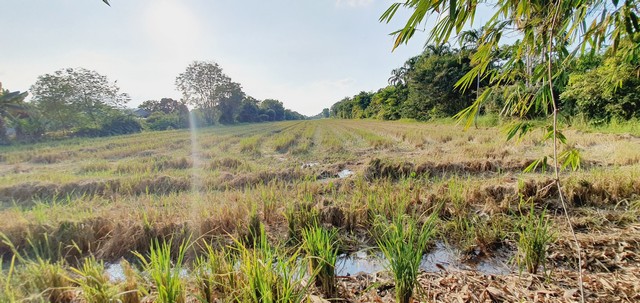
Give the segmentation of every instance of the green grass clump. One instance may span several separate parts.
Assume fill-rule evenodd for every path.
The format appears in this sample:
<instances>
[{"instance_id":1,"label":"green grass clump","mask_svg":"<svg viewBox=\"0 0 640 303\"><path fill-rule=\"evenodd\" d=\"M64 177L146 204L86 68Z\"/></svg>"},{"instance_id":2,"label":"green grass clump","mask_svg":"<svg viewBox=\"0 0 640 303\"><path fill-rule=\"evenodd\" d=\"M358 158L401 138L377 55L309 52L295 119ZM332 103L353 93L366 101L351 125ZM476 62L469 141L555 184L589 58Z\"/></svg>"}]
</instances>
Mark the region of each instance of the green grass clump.
<instances>
[{"instance_id":1,"label":"green grass clump","mask_svg":"<svg viewBox=\"0 0 640 303\"><path fill-rule=\"evenodd\" d=\"M297 143L298 135L300 134L288 133L281 133L281 134L274 138L273 144L274 146L274 150L280 153L285 153L292 147Z\"/></svg>"},{"instance_id":2,"label":"green grass clump","mask_svg":"<svg viewBox=\"0 0 640 303\"><path fill-rule=\"evenodd\" d=\"M309 266L309 270L311 274L315 274L315 283L329 299L336 297L336 283L335 266L337 259L338 251L337 238L337 234L335 230L330 231L318 226L315 226L308 229L303 230L303 248L308 258Z\"/></svg>"},{"instance_id":3,"label":"green grass clump","mask_svg":"<svg viewBox=\"0 0 640 303\"><path fill-rule=\"evenodd\" d=\"M15 265L16 255L13 256L5 274L4 266L0 266L0 302L16 302L18 296L12 284L12 277L14 273L15 269ZM4 264L2 258L0 258L0 264Z\"/></svg>"},{"instance_id":4,"label":"green grass clump","mask_svg":"<svg viewBox=\"0 0 640 303\"><path fill-rule=\"evenodd\" d=\"M240 151L244 153L250 153L256 155L260 154L260 145L262 138L261 136L257 135L254 136L245 138L244 138L239 141Z\"/></svg>"},{"instance_id":5,"label":"green grass clump","mask_svg":"<svg viewBox=\"0 0 640 303\"><path fill-rule=\"evenodd\" d=\"M142 254L136 253L141 262L155 284L157 293L156 302L161 303L184 303L185 299L184 286L181 280L180 275L183 268L183 262L186 250L186 243L181 243L175 262L172 262L171 247L171 241L160 244L156 239L151 245L148 257L144 257Z\"/></svg>"},{"instance_id":6,"label":"green grass clump","mask_svg":"<svg viewBox=\"0 0 640 303\"><path fill-rule=\"evenodd\" d=\"M239 291L236 300L240 302L268 303L283 302L305 302L308 285L306 287L303 282L304 274L304 269L297 261L299 258L299 250L287 256L276 248L271 246L268 242L264 230L264 226L261 226L261 235L259 238L259 242L255 243L253 248L248 248L240 242L237 242L240 259L240 270L241 274Z\"/></svg>"},{"instance_id":7,"label":"green grass clump","mask_svg":"<svg viewBox=\"0 0 640 303\"><path fill-rule=\"evenodd\" d=\"M237 291L239 285L238 274L233 267L235 263L233 257L225 250L215 250L211 245L204 243L204 255L198 256L195 262L195 270L194 270L197 292L196 298L201 302L211 303L216 302L216 298L233 299Z\"/></svg>"},{"instance_id":8,"label":"green grass clump","mask_svg":"<svg viewBox=\"0 0 640 303\"><path fill-rule=\"evenodd\" d=\"M528 214L521 217L520 222L520 227L517 233L518 235L516 261L521 271L526 268L529 273L537 274L538 269L541 265L545 267L547 246L554 241L555 237L551 229L551 224L546 215L546 210L539 215L536 215L532 206Z\"/></svg>"},{"instance_id":9,"label":"green grass clump","mask_svg":"<svg viewBox=\"0 0 640 303\"><path fill-rule=\"evenodd\" d=\"M33 261L27 261L24 272L28 279L23 287L28 291L29 297L37 301L46 301L55 303L60 302L69 302L73 295L74 288L68 273L65 268L65 264L61 261L53 263L46 259L38 258Z\"/></svg>"},{"instance_id":10,"label":"green grass clump","mask_svg":"<svg viewBox=\"0 0 640 303\"><path fill-rule=\"evenodd\" d=\"M388 262L388 266L394 278L395 284L396 301L402 303L409 303L413 295L414 289L417 282L417 277L422 258L429 241L433 233L434 227L435 215L430 216L422 226L412 217L402 214L398 214L389 222L385 219L380 218L376 224L376 229L378 232L378 245Z\"/></svg>"},{"instance_id":11,"label":"green grass clump","mask_svg":"<svg viewBox=\"0 0 640 303\"><path fill-rule=\"evenodd\" d=\"M80 277L72 281L79 286L82 291L82 296L87 302L102 303L118 302L120 294L118 289L115 285L111 284L108 277L105 273L104 262L98 262L94 257L90 257L85 260L80 268L71 268L71 271L78 275Z\"/></svg>"}]
</instances>

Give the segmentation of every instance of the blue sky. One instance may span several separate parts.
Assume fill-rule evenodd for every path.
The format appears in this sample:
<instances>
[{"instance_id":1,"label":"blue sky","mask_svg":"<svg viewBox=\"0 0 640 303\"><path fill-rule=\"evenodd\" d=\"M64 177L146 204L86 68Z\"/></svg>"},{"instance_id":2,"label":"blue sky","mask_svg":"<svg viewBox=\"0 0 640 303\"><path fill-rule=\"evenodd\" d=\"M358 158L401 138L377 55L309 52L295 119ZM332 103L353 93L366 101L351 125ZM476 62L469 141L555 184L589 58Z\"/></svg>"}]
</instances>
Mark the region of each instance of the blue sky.
<instances>
[{"instance_id":1,"label":"blue sky","mask_svg":"<svg viewBox=\"0 0 640 303\"><path fill-rule=\"evenodd\" d=\"M419 35L409 44L391 52L393 38L387 34L401 26L400 18L395 24L381 24L377 20L392 1L386 0L186 0L111 0L111 8L97 0L0 0L4 12L0 24L3 42L0 48L0 80L6 89L27 91L38 76L68 67L82 67L94 70L117 82L123 92L131 94L131 108L146 100L166 97L181 98L174 85L175 78L193 60L215 61L220 64L228 76L241 84L247 94L259 99L272 98L281 100L286 107L312 116L344 97L385 86L391 70L403 64L406 59L422 52L426 35Z\"/></svg>"}]
</instances>

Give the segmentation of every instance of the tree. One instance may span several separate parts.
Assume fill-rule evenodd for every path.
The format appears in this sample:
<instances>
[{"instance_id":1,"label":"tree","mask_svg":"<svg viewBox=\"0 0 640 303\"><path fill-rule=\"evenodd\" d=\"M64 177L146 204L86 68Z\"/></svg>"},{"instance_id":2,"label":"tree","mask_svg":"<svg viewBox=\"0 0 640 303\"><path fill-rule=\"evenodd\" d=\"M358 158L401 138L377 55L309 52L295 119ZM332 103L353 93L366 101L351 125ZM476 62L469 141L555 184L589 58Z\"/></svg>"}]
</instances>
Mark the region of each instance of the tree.
<instances>
[{"instance_id":1,"label":"tree","mask_svg":"<svg viewBox=\"0 0 640 303\"><path fill-rule=\"evenodd\" d=\"M564 106L573 108L596 124L601 123L607 123L613 120L628 120L633 118L640 119L640 82L640 78L636 75L640 69L638 62L623 62L619 53L615 56L610 56L605 59L602 65L580 72L572 73L569 77L568 85L560 96ZM594 60L590 57L585 60Z\"/></svg>"},{"instance_id":2,"label":"tree","mask_svg":"<svg viewBox=\"0 0 640 303\"><path fill-rule=\"evenodd\" d=\"M236 122L236 117L239 111L242 104L242 99L244 101L245 95L241 88L240 84L233 82L229 83L227 88L228 94L224 95L219 101L218 106L218 110L220 114L219 122L223 124L232 124Z\"/></svg>"},{"instance_id":3,"label":"tree","mask_svg":"<svg viewBox=\"0 0 640 303\"><path fill-rule=\"evenodd\" d=\"M408 90L404 87L392 86L388 86L381 89L373 95L371 103L368 110L372 112L372 117L376 117L377 119L388 120L397 120L401 118L401 109L407 98L407 94Z\"/></svg>"},{"instance_id":4,"label":"tree","mask_svg":"<svg viewBox=\"0 0 640 303\"><path fill-rule=\"evenodd\" d=\"M282 102L274 99L266 99L260 103L260 107L262 111L270 117L271 121L283 121L285 118L285 110Z\"/></svg>"},{"instance_id":5,"label":"tree","mask_svg":"<svg viewBox=\"0 0 640 303\"><path fill-rule=\"evenodd\" d=\"M188 114L189 110L184 102L180 102L171 98L163 98L159 101L153 100L149 100L145 101L140 105L138 107L145 110L149 111L150 113L161 112L165 114L171 114L173 113L184 114L184 113Z\"/></svg>"},{"instance_id":6,"label":"tree","mask_svg":"<svg viewBox=\"0 0 640 303\"><path fill-rule=\"evenodd\" d=\"M353 110L352 112L353 104L351 98L347 97L345 97L340 101L332 105L331 110L331 114L333 117L347 119L351 119Z\"/></svg>"},{"instance_id":7,"label":"tree","mask_svg":"<svg viewBox=\"0 0 640 303\"><path fill-rule=\"evenodd\" d=\"M415 64L418 60L420 56L415 56L405 61L404 65L398 68L392 70L391 76L388 80L388 84L395 86L401 86L405 85L408 81L408 74L412 71Z\"/></svg>"},{"instance_id":8,"label":"tree","mask_svg":"<svg viewBox=\"0 0 640 303\"><path fill-rule=\"evenodd\" d=\"M121 93L115 82L110 82L106 76L101 75L96 72L82 68L77 69L70 68L39 76L37 82L30 88L33 96L32 101L41 112L48 123L49 128L53 130L68 130L72 127L87 126L97 126L101 124L106 113L115 108L122 108L130 99L126 93Z\"/></svg>"},{"instance_id":9,"label":"tree","mask_svg":"<svg viewBox=\"0 0 640 303\"><path fill-rule=\"evenodd\" d=\"M330 116L330 112L329 108L324 108L322 111L322 117L325 118L329 118Z\"/></svg>"},{"instance_id":10,"label":"tree","mask_svg":"<svg viewBox=\"0 0 640 303\"><path fill-rule=\"evenodd\" d=\"M169 98L162 98L160 101L152 100L145 101L138 107L147 111L151 114L146 120L147 124L150 129L156 130L177 129L189 127L189 110L185 103Z\"/></svg>"},{"instance_id":11,"label":"tree","mask_svg":"<svg viewBox=\"0 0 640 303\"><path fill-rule=\"evenodd\" d=\"M352 101L354 106L352 108L352 115L351 113L352 118L368 118L366 110L368 107L370 105L373 93L366 92L362 90L359 94L354 96Z\"/></svg>"},{"instance_id":12,"label":"tree","mask_svg":"<svg viewBox=\"0 0 640 303\"><path fill-rule=\"evenodd\" d=\"M249 122L260 122L260 110L258 106L259 101L252 97L248 96L242 101L237 118L237 121L242 123Z\"/></svg>"},{"instance_id":13,"label":"tree","mask_svg":"<svg viewBox=\"0 0 640 303\"><path fill-rule=\"evenodd\" d=\"M0 81L0 145L6 145L10 143L9 139L7 135L7 130L6 126L7 120L15 120L17 115L25 112L26 107L24 101L28 93L26 92L18 92L20 91L11 92L2 88L2 84Z\"/></svg>"},{"instance_id":14,"label":"tree","mask_svg":"<svg viewBox=\"0 0 640 303\"><path fill-rule=\"evenodd\" d=\"M459 42L461 46L463 55L468 52L474 53L476 52L484 33L484 28L478 29L472 29L465 31L461 32L459 38ZM476 99L478 99L480 95L480 88L481 76L478 72L476 79ZM477 129L477 118L480 111L478 110L474 118L474 125Z\"/></svg>"},{"instance_id":15,"label":"tree","mask_svg":"<svg viewBox=\"0 0 640 303\"><path fill-rule=\"evenodd\" d=\"M240 101L234 96L241 87L236 83L232 83L231 79L223 73L222 69L217 63L213 62L194 61L187 67L185 71L178 76L175 83L178 90L182 92L184 101L195 106L201 110L208 125L215 124L220 113L219 103L231 99Z\"/></svg>"},{"instance_id":16,"label":"tree","mask_svg":"<svg viewBox=\"0 0 640 303\"><path fill-rule=\"evenodd\" d=\"M470 91L462 91L456 88L456 82L471 69L470 60L465 57L461 58L454 52L447 48L434 48L426 51L417 62L409 75L407 100L403 105L403 116L419 120L426 120L438 117L452 116L472 103L473 99Z\"/></svg>"},{"instance_id":17,"label":"tree","mask_svg":"<svg viewBox=\"0 0 640 303\"><path fill-rule=\"evenodd\" d=\"M505 32L515 32L521 37L510 57L497 71L490 73L490 82L496 86L505 81L522 82L517 77L523 63L529 68L529 58L541 53L541 62L533 72L527 72L522 85L513 86L503 112L510 114L517 114L523 117L533 108L546 113L551 109L552 123L548 137L553 145L553 165L556 184L567 221L572 226L566 207L559 178L559 160L558 148L559 138L565 138L558 130L558 99L554 85L566 80L566 71L576 53L584 52L589 45L594 52L606 42L611 41L613 51L617 50L622 40L630 40L633 44L632 50L625 55L626 59L638 57L640 46L639 4L635 1L624 1L612 0L611 5L605 0L585 1L557 0L553 1L528 1L500 0L492 4L496 12L485 25L486 34L473 57L474 68L457 83L464 89L469 87L478 75L486 72ZM439 45L446 43L454 32L458 34L467 25L473 23L478 5L484 1L473 0L459 1L454 0L444 1L406 0L405 2L395 3L380 17L380 21L390 22L401 6L413 11L403 28L395 32L396 37L394 48L409 41L413 36L418 26L430 15L436 15L437 22L430 33L428 40ZM460 113L459 117L466 120L468 127L483 101L493 92L490 86L471 106ZM522 135L531 130L530 124L524 121L515 125L509 133L509 139L518 133ZM574 151L564 154L564 166L569 164L575 168ZM573 232L577 248L578 264L580 269L582 264L579 245ZM579 269L581 298L584 303L584 294L582 282L582 271ZM573 50L568 49L570 45L576 45Z\"/></svg>"}]
</instances>

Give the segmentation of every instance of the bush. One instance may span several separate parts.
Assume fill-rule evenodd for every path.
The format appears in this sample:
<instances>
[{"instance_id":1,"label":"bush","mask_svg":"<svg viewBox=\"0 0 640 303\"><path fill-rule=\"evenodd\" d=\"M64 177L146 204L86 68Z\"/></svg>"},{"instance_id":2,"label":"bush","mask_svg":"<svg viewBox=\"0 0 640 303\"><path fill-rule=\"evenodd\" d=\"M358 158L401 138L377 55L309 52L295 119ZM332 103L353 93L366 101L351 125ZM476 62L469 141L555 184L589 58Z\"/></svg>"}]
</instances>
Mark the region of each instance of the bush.
<instances>
[{"instance_id":1,"label":"bush","mask_svg":"<svg viewBox=\"0 0 640 303\"><path fill-rule=\"evenodd\" d=\"M154 113L146 120L148 128L152 130L164 130L186 128L190 125L188 125L188 120L184 119L180 119L182 118L176 114L165 114L161 112Z\"/></svg>"},{"instance_id":2,"label":"bush","mask_svg":"<svg viewBox=\"0 0 640 303\"><path fill-rule=\"evenodd\" d=\"M77 128L74 132L74 136L77 137L99 137L103 136L101 128L90 126L86 126L88 127L83 127Z\"/></svg>"},{"instance_id":3,"label":"bush","mask_svg":"<svg viewBox=\"0 0 640 303\"><path fill-rule=\"evenodd\" d=\"M131 116L120 115L108 118L103 122L101 128L104 136L115 135L128 134L137 133L142 130L142 126L140 122L135 118Z\"/></svg>"},{"instance_id":4,"label":"bush","mask_svg":"<svg viewBox=\"0 0 640 303\"><path fill-rule=\"evenodd\" d=\"M74 133L75 136L80 137L99 137L117 135L137 133L142 130L142 125L137 119L131 116L121 115L107 117L102 123L100 127L88 126L78 128Z\"/></svg>"}]
</instances>

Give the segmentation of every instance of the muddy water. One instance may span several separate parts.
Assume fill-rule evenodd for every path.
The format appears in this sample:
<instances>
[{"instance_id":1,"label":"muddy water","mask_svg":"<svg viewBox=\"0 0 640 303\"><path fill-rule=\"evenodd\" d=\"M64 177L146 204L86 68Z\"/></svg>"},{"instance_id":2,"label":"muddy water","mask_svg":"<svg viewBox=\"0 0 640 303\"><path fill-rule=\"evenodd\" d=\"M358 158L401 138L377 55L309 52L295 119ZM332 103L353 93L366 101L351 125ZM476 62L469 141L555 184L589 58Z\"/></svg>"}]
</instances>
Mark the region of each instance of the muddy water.
<instances>
[{"instance_id":1,"label":"muddy water","mask_svg":"<svg viewBox=\"0 0 640 303\"><path fill-rule=\"evenodd\" d=\"M512 273L516 270L509 264L509 252L505 251L500 251L491 257L478 258L474 261L461 262L461 253L441 242L437 242L428 254L424 255L421 262L420 269L427 272L436 272L445 270L449 271L462 270L474 270L484 274L499 275L503 275ZM386 270L388 264L383 255L378 249L367 249L348 254L340 255L336 263L336 275L341 276L355 275L361 273L370 274ZM112 281L116 282L123 281L125 277L122 266L118 263L106 264L105 271ZM183 269L180 275L184 278L188 276L189 272L187 269Z\"/></svg>"},{"instance_id":2,"label":"muddy water","mask_svg":"<svg viewBox=\"0 0 640 303\"><path fill-rule=\"evenodd\" d=\"M109 263L105 264L105 273L109 278L111 281L115 283L124 281L126 278L122 265L118 262L119 263ZM180 277L183 278L187 278L189 275L189 271L186 269L182 269L180 272Z\"/></svg>"},{"instance_id":3,"label":"muddy water","mask_svg":"<svg viewBox=\"0 0 640 303\"><path fill-rule=\"evenodd\" d=\"M346 178L354 174L354 172L350 170L346 169L345 169L337 173L338 178L342 178L340 179Z\"/></svg>"},{"instance_id":4,"label":"muddy water","mask_svg":"<svg viewBox=\"0 0 640 303\"><path fill-rule=\"evenodd\" d=\"M508 253L504 252L490 258L482 258L472 262L461 262L460 252L445 245L444 243L438 242L435 246L428 254L424 255L420 267L423 270L427 272L436 272L444 270L454 270L458 269L473 270L486 274L490 274L499 275L513 273L513 268L508 263ZM367 251L359 251L355 253L347 255L341 255L336 264L336 274L339 276L354 275L360 273L374 273L380 271L385 270L388 263L380 251L369 250Z\"/></svg>"}]
</instances>

